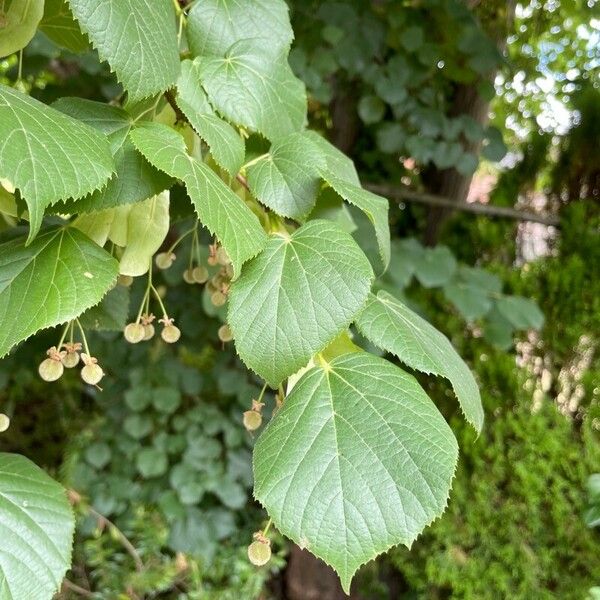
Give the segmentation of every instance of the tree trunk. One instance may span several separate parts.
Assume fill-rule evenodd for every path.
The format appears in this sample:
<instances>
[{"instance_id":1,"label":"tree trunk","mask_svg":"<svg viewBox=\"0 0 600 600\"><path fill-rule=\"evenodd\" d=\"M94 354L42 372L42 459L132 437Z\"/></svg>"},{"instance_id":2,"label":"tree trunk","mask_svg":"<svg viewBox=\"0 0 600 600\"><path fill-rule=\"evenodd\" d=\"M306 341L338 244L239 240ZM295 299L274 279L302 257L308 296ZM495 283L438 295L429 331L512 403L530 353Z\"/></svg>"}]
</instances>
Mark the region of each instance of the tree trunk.
<instances>
[{"instance_id":1,"label":"tree trunk","mask_svg":"<svg viewBox=\"0 0 600 600\"><path fill-rule=\"evenodd\" d=\"M285 576L286 600L347 600L348 598L343 591L338 578L334 571L322 561L307 551L301 549L296 545L292 545Z\"/></svg>"},{"instance_id":2,"label":"tree trunk","mask_svg":"<svg viewBox=\"0 0 600 600\"><path fill-rule=\"evenodd\" d=\"M501 0L497 2L480 3L476 0L469 0L469 5L479 16L483 28L497 45L500 51L504 53L507 37L515 14L516 0ZM489 118L489 108L490 102L481 97L477 89L482 80L467 84L458 84L454 92L450 116L468 115L485 127ZM447 197L455 202L465 202L473 179L472 175L463 175L454 168L442 170L433 170L426 182L428 191L434 194ZM442 227L453 210L445 208L435 208L428 211L424 240L426 245L435 245L439 238ZM464 142L465 151L478 153L480 143ZM493 70L484 80L494 81L497 71Z\"/></svg>"},{"instance_id":3,"label":"tree trunk","mask_svg":"<svg viewBox=\"0 0 600 600\"><path fill-rule=\"evenodd\" d=\"M432 170L431 174L427 179L427 189L431 193L448 198L456 203L465 202L472 182L472 175L464 175L453 168L441 170ZM489 116L489 101L483 99L479 93L475 85L460 84L456 88L451 116L468 115L483 125L487 123ZM427 216L426 228L424 234L424 241L426 245L435 245L438 241L442 226L453 211L448 208L437 207L429 210ZM463 143L465 150L477 154L479 143Z\"/></svg>"}]
</instances>

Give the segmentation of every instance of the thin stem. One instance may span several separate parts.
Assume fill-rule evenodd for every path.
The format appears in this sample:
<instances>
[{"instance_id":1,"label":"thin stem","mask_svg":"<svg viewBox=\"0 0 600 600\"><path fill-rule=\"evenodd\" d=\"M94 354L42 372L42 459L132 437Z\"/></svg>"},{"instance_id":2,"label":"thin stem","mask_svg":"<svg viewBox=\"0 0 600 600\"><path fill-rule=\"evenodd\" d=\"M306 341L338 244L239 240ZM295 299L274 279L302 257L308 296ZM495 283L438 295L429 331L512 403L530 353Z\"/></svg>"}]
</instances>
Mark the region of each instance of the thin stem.
<instances>
[{"instance_id":1,"label":"thin stem","mask_svg":"<svg viewBox=\"0 0 600 600\"><path fill-rule=\"evenodd\" d=\"M135 123L148 113L155 110L159 102L160 102L161 96L159 95L153 105L138 115L133 121Z\"/></svg>"},{"instance_id":2,"label":"thin stem","mask_svg":"<svg viewBox=\"0 0 600 600\"><path fill-rule=\"evenodd\" d=\"M161 310L165 319L168 319L168 315L164 305L160 296L158 292L155 287L151 284L151 289L155 296L159 304Z\"/></svg>"},{"instance_id":3,"label":"thin stem","mask_svg":"<svg viewBox=\"0 0 600 600\"><path fill-rule=\"evenodd\" d=\"M138 324L144 311L146 305L147 303L149 307L149 302L150 290L152 286L152 262L150 258L150 265L148 273L147 286L140 306L136 320Z\"/></svg>"},{"instance_id":4,"label":"thin stem","mask_svg":"<svg viewBox=\"0 0 600 600\"><path fill-rule=\"evenodd\" d=\"M90 506L85 506L86 510L92 515L96 517L98 520L107 524L118 534L121 543L125 548L133 559L136 566L137 571L144 571L144 565L136 549L122 531L111 521L106 517L98 512Z\"/></svg>"},{"instance_id":5,"label":"thin stem","mask_svg":"<svg viewBox=\"0 0 600 600\"><path fill-rule=\"evenodd\" d=\"M180 45L182 36L183 28L185 20L185 14L182 10L180 14L179 21L179 25L178 32L177 36L178 46Z\"/></svg>"},{"instance_id":6,"label":"thin stem","mask_svg":"<svg viewBox=\"0 0 600 600\"><path fill-rule=\"evenodd\" d=\"M86 589L79 586L67 579L64 579L62 583L63 587L73 592L85 597L90 598L94 598L94 593Z\"/></svg>"},{"instance_id":7,"label":"thin stem","mask_svg":"<svg viewBox=\"0 0 600 600\"><path fill-rule=\"evenodd\" d=\"M270 517L262 533L263 536L266 537L270 528L272 523L272 519Z\"/></svg>"},{"instance_id":8,"label":"thin stem","mask_svg":"<svg viewBox=\"0 0 600 600\"><path fill-rule=\"evenodd\" d=\"M72 322L73 321L69 322L65 325L65 326L59 342L57 348L60 352L60 349L63 344L70 326L71 326Z\"/></svg>"},{"instance_id":9,"label":"thin stem","mask_svg":"<svg viewBox=\"0 0 600 600\"><path fill-rule=\"evenodd\" d=\"M236 180L247 190L250 191L250 189L249 187L246 179L242 174L238 173L236 176Z\"/></svg>"},{"instance_id":10,"label":"thin stem","mask_svg":"<svg viewBox=\"0 0 600 600\"><path fill-rule=\"evenodd\" d=\"M265 153L263 154L258 156L244 164L242 166L240 169L241 171L246 169L249 167L270 156L270 153Z\"/></svg>"},{"instance_id":11,"label":"thin stem","mask_svg":"<svg viewBox=\"0 0 600 600\"><path fill-rule=\"evenodd\" d=\"M23 56L23 50L22 48L19 52L19 59L18 68L17 83L18 83L22 80L22 76Z\"/></svg>"},{"instance_id":12,"label":"thin stem","mask_svg":"<svg viewBox=\"0 0 600 600\"><path fill-rule=\"evenodd\" d=\"M78 318L75 319L75 320L79 329L82 339L85 351L85 352L88 356L92 356L91 355L88 344L83 327L82 327Z\"/></svg>"},{"instance_id":13,"label":"thin stem","mask_svg":"<svg viewBox=\"0 0 600 600\"><path fill-rule=\"evenodd\" d=\"M257 401L259 403L261 402L264 396L268 384L265 381L265 383L263 386Z\"/></svg>"},{"instance_id":14,"label":"thin stem","mask_svg":"<svg viewBox=\"0 0 600 600\"><path fill-rule=\"evenodd\" d=\"M196 219L194 226L194 227L185 232L177 238L167 251L168 254L174 251L175 248L190 234L194 232L197 228L198 220Z\"/></svg>"}]
</instances>

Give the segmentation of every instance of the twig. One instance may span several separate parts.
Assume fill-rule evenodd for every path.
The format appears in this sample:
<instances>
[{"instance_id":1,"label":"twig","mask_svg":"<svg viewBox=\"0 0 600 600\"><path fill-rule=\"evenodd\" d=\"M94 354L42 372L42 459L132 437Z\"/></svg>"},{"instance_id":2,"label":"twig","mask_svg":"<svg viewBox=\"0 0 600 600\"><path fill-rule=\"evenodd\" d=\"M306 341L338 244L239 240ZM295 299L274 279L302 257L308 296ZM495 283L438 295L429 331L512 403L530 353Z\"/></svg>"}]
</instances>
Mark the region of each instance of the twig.
<instances>
[{"instance_id":1,"label":"twig","mask_svg":"<svg viewBox=\"0 0 600 600\"><path fill-rule=\"evenodd\" d=\"M137 551L133 545L125 535L113 522L90 506L86 504L82 503L82 498L80 494L74 490L68 490L69 501L74 505L77 504L81 505L83 509L96 518L101 524L105 524L112 528L117 533L121 543L133 559L138 572L144 570L144 565Z\"/></svg>"},{"instance_id":2,"label":"twig","mask_svg":"<svg viewBox=\"0 0 600 600\"><path fill-rule=\"evenodd\" d=\"M144 565L136 549L125 535L114 523L91 507L87 507L88 512L94 516L100 521L106 523L110 527L112 527L119 537L121 543L133 559L136 566L136 570L139 572L144 570Z\"/></svg>"},{"instance_id":3,"label":"twig","mask_svg":"<svg viewBox=\"0 0 600 600\"><path fill-rule=\"evenodd\" d=\"M89 598L93 598L94 594L90 591L84 588L79 586L67 579L64 579L62 583L63 587L82 596Z\"/></svg>"},{"instance_id":4,"label":"twig","mask_svg":"<svg viewBox=\"0 0 600 600\"><path fill-rule=\"evenodd\" d=\"M446 207L467 212L518 220L535 222L551 226L561 226L558 217L541 215L531 212L519 210L507 207L484 204L479 202L470 203L464 202L455 202L449 198L432 194L423 193L382 184L367 183L363 186L369 190L396 201L411 201L423 204Z\"/></svg>"},{"instance_id":5,"label":"twig","mask_svg":"<svg viewBox=\"0 0 600 600\"><path fill-rule=\"evenodd\" d=\"M174 94L172 90L167 90L164 94L167 101L173 109L175 113L177 121L190 123L186 116L181 110L177 104Z\"/></svg>"},{"instance_id":6,"label":"twig","mask_svg":"<svg viewBox=\"0 0 600 600\"><path fill-rule=\"evenodd\" d=\"M247 190L250 191L247 181L247 179L240 173L239 172L236 176L236 180Z\"/></svg>"}]
</instances>

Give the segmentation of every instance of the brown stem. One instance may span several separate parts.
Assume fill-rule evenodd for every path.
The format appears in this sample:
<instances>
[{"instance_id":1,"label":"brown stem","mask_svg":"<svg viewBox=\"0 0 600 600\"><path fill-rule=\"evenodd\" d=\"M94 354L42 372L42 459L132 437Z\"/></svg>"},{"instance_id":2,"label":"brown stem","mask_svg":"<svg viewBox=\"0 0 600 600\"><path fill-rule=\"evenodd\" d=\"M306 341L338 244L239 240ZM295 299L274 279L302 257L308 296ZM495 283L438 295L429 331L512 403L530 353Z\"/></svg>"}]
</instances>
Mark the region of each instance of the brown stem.
<instances>
[{"instance_id":1,"label":"brown stem","mask_svg":"<svg viewBox=\"0 0 600 600\"><path fill-rule=\"evenodd\" d=\"M67 579L64 579L62 583L62 587L67 589L80 595L89 598L93 598L94 594L90 591L84 588L79 586Z\"/></svg>"},{"instance_id":2,"label":"brown stem","mask_svg":"<svg viewBox=\"0 0 600 600\"><path fill-rule=\"evenodd\" d=\"M177 104L175 96L172 90L167 90L164 94L165 98L170 105L173 109L175 113L177 121L181 122L185 122L189 123L189 121L185 114L183 113Z\"/></svg>"},{"instance_id":3,"label":"brown stem","mask_svg":"<svg viewBox=\"0 0 600 600\"><path fill-rule=\"evenodd\" d=\"M436 207L448 208L490 216L508 218L523 221L528 221L540 223L546 225L559 226L560 222L557 217L549 215L541 215L533 212L523 211L507 207L485 204L478 202L456 202L449 198L440 195L424 193L383 184L365 183L364 187L371 191L396 201L411 201Z\"/></svg>"},{"instance_id":4,"label":"brown stem","mask_svg":"<svg viewBox=\"0 0 600 600\"><path fill-rule=\"evenodd\" d=\"M239 172L236 176L236 180L247 190L250 191L247 181L247 179L240 173Z\"/></svg>"}]
</instances>

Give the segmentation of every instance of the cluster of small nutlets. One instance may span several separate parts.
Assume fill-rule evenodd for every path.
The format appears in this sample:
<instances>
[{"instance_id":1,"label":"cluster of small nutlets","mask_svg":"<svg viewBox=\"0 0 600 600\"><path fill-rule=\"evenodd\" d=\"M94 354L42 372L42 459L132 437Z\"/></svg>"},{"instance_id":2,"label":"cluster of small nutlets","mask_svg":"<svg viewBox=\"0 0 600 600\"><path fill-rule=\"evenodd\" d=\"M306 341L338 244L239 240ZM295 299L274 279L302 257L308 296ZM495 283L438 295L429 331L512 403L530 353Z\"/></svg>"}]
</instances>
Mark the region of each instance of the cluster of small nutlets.
<instances>
[{"instance_id":1,"label":"cluster of small nutlets","mask_svg":"<svg viewBox=\"0 0 600 600\"><path fill-rule=\"evenodd\" d=\"M262 417L261 413L264 403L259 400L252 399L252 406L251 410L245 411L243 414L243 423L248 432L252 432L256 430L261 426L262 422Z\"/></svg>"},{"instance_id":2,"label":"cluster of small nutlets","mask_svg":"<svg viewBox=\"0 0 600 600\"><path fill-rule=\"evenodd\" d=\"M216 244L211 244L208 249L209 253L207 261L207 265L196 262L190 261L190 266L184 271L183 276L184 281L189 284L206 284L210 295L210 299L213 305L217 307L223 306L226 303L233 274L233 269L230 258L224 248ZM156 255L155 260L156 266L160 269L167 269L171 267L176 257L173 252L163 252ZM212 275L207 267L216 267L220 267L217 272ZM231 341L229 340L223 340L221 336L222 341Z\"/></svg>"},{"instance_id":3,"label":"cluster of small nutlets","mask_svg":"<svg viewBox=\"0 0 600 600\"><path fill-rule=\"evenodd\" d=\"M143 314L136 322L129 323L124 329L124 337L129 343L136 344L141 342L150 340L155 334L155 329L153 323L155 316L151 313L147 314ZM168 343L174 343L180 339L181 331L173 323L174 319L165 316L157 321L163 325L161 333L161 338Z\"/></svg>"},{"instance_id":4,"label":"cluster of small nutlets","mask_svg":"<svg viewBox=\"0 0 600 600\"><path fill-rule=\"evenodd\" d=\"M261 532L255 532L253 535L254 540L248 547L247 551L250 562L256 566L262 566L268 563L271 557L270 540Z\"/></svg>"},{"instance_id":5,"label":"cluster of small nutlets","mask_svg":"<svg viewBox=\"0 0 600 600\"><path fill-rule=\"evenodd\" d=\"M63 374L65 368L75 368L80 362L84 365L81 370L81 377L85 383L92 385L97 385L104 376L104 372L98 363L96 358L84 352L81 352L82 346L79 342L62 343L59 350L56 346L51 347L47 352L48 358L42 361L38 369L40 377L45 381L50 382L58 380Z\"/></svg>"}]
</instances>

